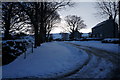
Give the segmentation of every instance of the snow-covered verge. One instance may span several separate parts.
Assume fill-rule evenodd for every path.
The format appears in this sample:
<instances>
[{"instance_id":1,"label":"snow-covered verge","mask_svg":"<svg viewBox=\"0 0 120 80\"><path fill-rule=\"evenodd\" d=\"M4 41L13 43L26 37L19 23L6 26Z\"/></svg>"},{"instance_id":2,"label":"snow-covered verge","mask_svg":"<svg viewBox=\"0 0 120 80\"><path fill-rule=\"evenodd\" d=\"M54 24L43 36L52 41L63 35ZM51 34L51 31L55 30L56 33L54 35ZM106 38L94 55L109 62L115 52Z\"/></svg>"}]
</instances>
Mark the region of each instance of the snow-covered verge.
<instances>
[{"instance_id":1,"label":"snow-covered verge","mask_svg":"<svg viewBox=\"0 0 120 80\"><path fill-rule=\"evenodd\" d=\"M120 54L120 49L119 51L120 47L119 44L113 44L105 43L101 43L101 41L64 41L67 42L74 43L80 45L91 47L97 48L103 50L104 50L118 54L119 52Z\"/></svg>"},{"instance_id":2,"label":"snow-covered verge","mask_svg":"<svg viewBox=\"0 0 120 80\"><path fill-rule=\"evenodd\" d=\"M28 58L24 59L24 54L20 55L16 60L9 64L4 66L2 66L2 77L5 78L16 78L31 77L48 78L60 76L70 72L75 69L81 65L83 65L86 60L88 59L88 55L83 51L68 45L63 44L65 43L52 42L50 43L45 43L43 44L39 47L35 49L33 53L29 53L29 49L27 53L27 57Z\"/></svg>"}]
</instances>

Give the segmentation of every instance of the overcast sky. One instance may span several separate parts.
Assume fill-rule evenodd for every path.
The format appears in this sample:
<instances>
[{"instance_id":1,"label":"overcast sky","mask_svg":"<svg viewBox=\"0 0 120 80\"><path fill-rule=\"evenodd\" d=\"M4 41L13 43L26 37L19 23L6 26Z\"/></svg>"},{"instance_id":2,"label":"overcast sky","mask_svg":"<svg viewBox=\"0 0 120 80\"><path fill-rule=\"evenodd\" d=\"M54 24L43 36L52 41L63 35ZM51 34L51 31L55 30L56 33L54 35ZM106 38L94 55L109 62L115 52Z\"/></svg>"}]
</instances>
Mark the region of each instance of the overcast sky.
<instances>
[{"instance_id":1,"label":"overcast sky","mask_svg":"<svg viewBox=\"0 0 120 80\"><path fill-rule=\"evenodd\" d=\"M97 13L97 9L95 7L95 2L76 2L74 6L75 7L68 7L65 9L59 11L60 16L62 19L61 24L58 25L63 26L65 27L64 23L66 22L64 20L65 16L70 15L74 15L81 16L87 26L87 28L86 29L82 29L80 32L86 33L91 32L91 28L95 26L97 24L104 20L105 19L100 18L98 14L98 18L97 16L96 18L97 15L94 14ZM64 31L59 27L54 29L53 28L52 33L58 33Z\"/></svg>"}]
</instances>

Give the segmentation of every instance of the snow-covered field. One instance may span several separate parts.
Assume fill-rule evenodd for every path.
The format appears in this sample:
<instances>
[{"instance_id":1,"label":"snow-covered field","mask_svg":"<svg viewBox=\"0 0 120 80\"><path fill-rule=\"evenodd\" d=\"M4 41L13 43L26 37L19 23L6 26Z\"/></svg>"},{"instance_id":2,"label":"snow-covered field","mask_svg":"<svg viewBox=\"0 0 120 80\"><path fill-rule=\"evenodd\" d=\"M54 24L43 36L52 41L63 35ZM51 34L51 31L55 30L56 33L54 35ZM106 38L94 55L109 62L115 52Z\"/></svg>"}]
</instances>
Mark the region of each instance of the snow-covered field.
<instances>
[{"instance_id":1,"label":"snow-covered field","mask_svg":"<svg viewBox=\"0 0 120 80\"><path fill-rule=\"evenodd\" d=\"M93 47L97 48L111 52L118 53L118 45L116 44L105 44L98 41L67 41L63 42L51 42L42 44L41 46L35 49L33 53L29 53L30 50L28 49L27 53L27 57L28 58L24 59L24 54L17 58L16 60L9 64L2 67L3 74L2 75L3 78L26 78L24 77L31 78L51 78L64 77L66 76L72 78L107 78L109 74L109 76L111 76L110 72L112 72L115 66L109 61L105 59L102 57L96 56L90 52L87 52L81 49L80 47L76 46L76 47L69 44L66 44L66 42L77 44L85 46Z\"/></svg>"}]
</instances>

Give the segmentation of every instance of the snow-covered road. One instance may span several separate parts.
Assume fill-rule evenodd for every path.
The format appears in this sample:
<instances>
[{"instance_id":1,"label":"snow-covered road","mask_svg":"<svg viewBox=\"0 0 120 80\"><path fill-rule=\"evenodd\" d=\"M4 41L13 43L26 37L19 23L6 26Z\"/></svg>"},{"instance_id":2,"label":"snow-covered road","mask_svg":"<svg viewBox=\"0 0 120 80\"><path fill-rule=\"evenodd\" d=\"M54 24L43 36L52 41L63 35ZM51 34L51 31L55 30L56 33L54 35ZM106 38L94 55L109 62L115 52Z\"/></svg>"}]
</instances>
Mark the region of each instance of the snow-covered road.
<instances>
[{"instance_id":1,"label":"snow-covered road","mask_svg":"<svg viewBox=\"0 0 120 80\"><path fill-rule=\"evenodd\" d=\"M27 57L28 58L24 59L24 55L22 55L16 59L16 60L9 64L2 67L3 74L3 78L109 78L113 77L115 73L119 63L120 57L120 55L115 53L98 48L92 47L93 46L88 46L81 44L70 42L51 42L49 43L45 43L41 46L35 49L34 48L34 53L29 54L29 49L28 52ZM91 44L90 42L89 44ZM97 46L99 46L98 44Z\"/></svg>"},{"instance_id":2,"label":"snow-covered road","mask_svg":"<svg viewBox=\"0 0 120 80\"><path fill-rule=\"evenodd\" d=\"M67 77L72 78L110 78L114 77L118 76L116 77L120 76L120 74L116 74L120 72L118 69L120 67L119 62L120 64L120 55L115 53L104 50L103 50L93 47L86 46L74 43L68 42L64 42L67 44L69 44L75 47L83 50L87 52L87 53L90 57L90 58L86 65L84 65L81 69L80 67L79 71L70 76Z\"/></svg>"},{"instance_id":3,"label":"snow-covered road","mask_svg":"<svg viewBox=\"0 0 120 80\"><path fill-rule=\"evenodd\" d=\"M112 52L104 50L99 49L94 47L86 46L73 43L66 42L67 44L71 44L73 46L83 50L87 52L88 53L90 53L94 55L105 59L110 61L114 64L118 64L118 63L120 60L120 54L119 54Z\"/></svg>"}]
</instances>

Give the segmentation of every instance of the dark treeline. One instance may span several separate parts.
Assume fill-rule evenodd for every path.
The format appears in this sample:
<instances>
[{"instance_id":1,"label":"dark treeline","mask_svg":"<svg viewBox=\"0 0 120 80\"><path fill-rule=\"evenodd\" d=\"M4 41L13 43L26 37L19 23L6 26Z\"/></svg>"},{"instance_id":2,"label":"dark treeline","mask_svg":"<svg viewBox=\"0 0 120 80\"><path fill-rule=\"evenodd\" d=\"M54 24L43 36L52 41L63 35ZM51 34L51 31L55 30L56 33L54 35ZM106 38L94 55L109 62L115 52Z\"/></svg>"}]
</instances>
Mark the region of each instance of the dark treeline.
<instances>
[{"instance_id":1,"label":"dark treeline","mask_svg":"<svg viewBox=\"0 0 120 80\"><path fill-rule=\"evenodd\" d=\"M63 1L59 2L2 2L2 20L3 26L2 28L4 32L4 39L7 40L11 39L12 38L11 34L15 34L17 30L19 32L20 32L24 30L26 32L27 30L28 32L30 28L34 34L35 39L34 46L35 47L40 46L41 43L48 41L50 32L55 25L54 24L58 23L60 20L60 16L57 11L58 10L62 9L60 8L65 8L67 6L73 5L69 2Z\"/></svg>"}]
</instances>

